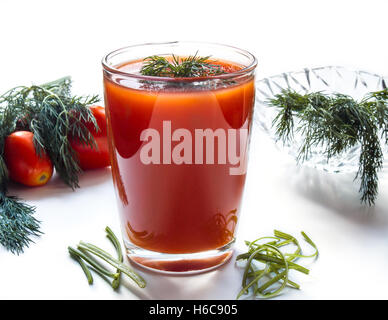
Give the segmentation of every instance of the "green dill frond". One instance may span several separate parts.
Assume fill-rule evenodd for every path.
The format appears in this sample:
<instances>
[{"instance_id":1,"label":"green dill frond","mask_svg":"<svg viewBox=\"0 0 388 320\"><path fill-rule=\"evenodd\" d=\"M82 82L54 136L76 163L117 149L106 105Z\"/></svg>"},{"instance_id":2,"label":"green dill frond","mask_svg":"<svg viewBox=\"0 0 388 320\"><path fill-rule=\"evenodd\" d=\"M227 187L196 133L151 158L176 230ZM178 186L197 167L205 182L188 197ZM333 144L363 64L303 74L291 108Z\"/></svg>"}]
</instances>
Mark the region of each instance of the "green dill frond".
<instances>
[{"instance_id":1,"label":"green dill frond","mask_svg":"<svg viewBox=\"0 0 388 320\"><path fill-rule=\"evenodd\" d=\"M23 252L24 248L29 246L32 241L31 236L37 236L41 234L39 230L39 221L32 216L35 212L35 207L28 205L17 198L0 194L0 244L4 246L6 249L15 254L19 254Z\"/></svg>"},{"instance_id":2,"label":"green dill frond","mask_svg":"<svg viewBox=\"0 0 388 320\"><path fill-rule=\"evenodd\" d=\"M77 137L81 143L94 146L95 142L93 136L82 122L85 119L93 123L97 127L95 120L90 111L86 106L95 103L99 100L97 96L83 98L52 95L47 95L43 100L39 112L35 116L30 123L29 130L34 133L34 141L38 151L43 148L47 153L52 161L57 172L63 181L73 189L78 187L78 177L81 170L79 166L77 156L72 148L70 144L69 137Z\"/></svg>"},{"instance_id":3,"label":"green dill frond","mask_svg":"<svg viewBox=\"0 0 388 320\"><path fill-rule=\"evenodd\" d=\"M383 167L383 154L379 139L384 136L386 144L388 141L388 89L370 93L359 102L349 96L337 93L332 95L316 92L302 95L292 90L284 90L269 101L269 105L280 109L272 124L276 130L276 136L284 142L292 142L294 132L299 132L304 139L299 151L298 161L304 161L309 158L312 149L319 146L323 147L327 160L342 153L360 143L361 148L359 163L359 169L355 178L360 180L361 201L370 205L374 204L378 193L378 171ZM298 119L298 126L294 128L295 119Z\"/></svg>"},{"instance_id":4,"label":"green dill frond","mask_svg":"<svg viewBox=\"0 0 388 320\"><path fill-rule=\"evenodd\" d=\"M198 77L219 75L225 73L221 66L209 60L211 56L202 57L198 57L197 54L187 57L179 57L173 54L171 56L171 62L165 57L153 55L144 59L144 63L140 71L141 75L164 77Z\"/></svg>"},{"instance_id":5,"label":"green dill frond","mask_svg":"<svg viewBox=\"0 0 388 320\"><path fill-rule=\"evenodd\" d=\"M280 108L280 111L274 119L272 123L273 126L276 126L276 133L279 138L284 142L291 140L293 136L294 123L293 114L298 112L307 108L309 102L308 97L303 96L295 92L289 91L290 92L283 91L282 94L275 95L277 96L269 102L272 106Z\"/></svg>"}]
</instances>

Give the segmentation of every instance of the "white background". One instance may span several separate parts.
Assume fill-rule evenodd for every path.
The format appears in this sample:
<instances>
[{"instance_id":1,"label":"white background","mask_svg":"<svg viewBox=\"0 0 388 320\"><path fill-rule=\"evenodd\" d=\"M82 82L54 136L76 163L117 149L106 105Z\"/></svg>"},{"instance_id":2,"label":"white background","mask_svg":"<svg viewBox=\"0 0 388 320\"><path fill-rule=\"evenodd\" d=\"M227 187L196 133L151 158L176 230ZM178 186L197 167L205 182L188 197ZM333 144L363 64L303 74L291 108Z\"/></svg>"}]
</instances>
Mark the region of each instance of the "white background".
<instances>
[{"instance_id":1,"label":"white background","mask_svg":"<svg viewBox=\"0 0 388 320\"><path fill-rule=\"evenodd\" d=\"M15 1L1 0L0 5L0 92L21 84L41 83L67 75L73 76L75 93L102 93L101 57L109 51L131 44L177 40L211 41L233 45L250 51L258 57L257 78L301 68L328 65L341 65L388 75L388 25L387 20L388 2L383 0L355 1L225 1L72 1ZM239 228L237 249L243 249L242 240L270 234L274 228L296 234L302 230L306 231L320 247L320 259L308 265L312 270L309 276L292 275L301 285L301 290L288 290L278 299L386 299L388 279L388 192L387 174L380 174L380 194L375 207L369 209L358 204L357 184L352 182L353 175L332 175L305 168L297 168L294 162L276 150L271 142L259 131L254 132L243 210ZM149 284L145 290L138 290L129 282L117 292L113 292L109 285L96 276L94 285L89 287L79 266L68 257L67 246L74 245L82 239L110 248L102 230L108 224L118 233L118 222L110 171L106 169L85 173L81 178L81 188L74 193L55 178L44 187L32 189L14 186L11 191L37 207L37 218L41 220L44 233L22 256L14 256L0 247L0 298L75 299L234 299L239 290L242 271L236 267L233 261L216 271L192 277L168 277L140 271Z\"/></svg>"}]
</instances>

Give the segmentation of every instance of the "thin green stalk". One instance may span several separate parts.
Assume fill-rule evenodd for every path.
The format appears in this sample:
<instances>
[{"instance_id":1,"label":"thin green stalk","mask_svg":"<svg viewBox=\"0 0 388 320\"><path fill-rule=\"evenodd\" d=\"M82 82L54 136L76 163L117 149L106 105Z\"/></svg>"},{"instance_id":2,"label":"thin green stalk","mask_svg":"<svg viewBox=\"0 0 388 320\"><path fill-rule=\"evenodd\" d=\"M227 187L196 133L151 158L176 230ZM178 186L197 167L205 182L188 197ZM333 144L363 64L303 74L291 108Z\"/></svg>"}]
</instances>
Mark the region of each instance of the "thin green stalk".
<instances>
[{"instance_id":1,"label":"thin green stalk","mask_svg":"<svg viewBox=\"0 0 388 320\"><path fill-rule=\"evenodd\" d=\"M299 243L296 238L286 233L282 232L278 230L274 230L274 234L278 237L284 239L289 242L294 244L297 248L295 252L291 254L286 254L287 257L289 262L295 260L295 258L304 256L300 255L301 251L301 247Z\"/></svg>"},{"instance_id":2,"label":"thin green stalk","mask_svg":"<svg viewBox=\"0 0 388 320\"><path fill-rule=\"evenodd\" d=\"M236 300L237 299L238 299L246 292L247 292L250 287L257 284L259 280L269 272L269 265L267 264L263 270L259 270L258 273L259 274L256 274L253 280L247 284L245 284L237 296ZM244 281L243 279L243 283L244 285ZM247 269L249 269L248 267Z\"/></svg>"},{"instance_id":3,"label":"thin green stalk","mask_svg":"<svg viewBox=\"0 0 388 320\"><path fill-rule=\"evenodd\" d=\"M271 256L262 254L258 254L254 259L264 263L269 262L273 263L275 265L282 267L284 262L280 259L276 257ZM293 269L303 273L305 274L309 274L309 270L302 266L293 262L289 261L288 264L289 269ZM237 256L236 260L248 259L250 255L250 253L245 253Z\"/></svg>"},{"instance_id":4,"label":"thin green stalk","mask_svg":"<svg viewBox=\"0 0 388 320\"><path fill-rule=\"evenodd\" d=\"M123 260L122 249L119 241L111 229L107 226L105 229L108 239L111 241L115 248L117 253L117 258L122 264ZM113 289L117 289L119 287L121 275L121 272L118 268L116 272L120 275L115 279L114 278L111 284Z\"/></svg>"},{"instance_id":5,"label":"thin green stalk","mask_svg":"<svg viewBox=\"0 0 388 320\"><path fill-rule=\"evenodd\" d=\"M266 237L262 237L258 238L251 242L247 242L248 244L248 251L249 251L255 248L254 247L258 248L257 247L261 245L257 244L257 242L258 242L265 239L272 239L276 240L270 243L276 243L280 240L279 239L278 237L268 236L264 236Z\"/></svg>"},{"instance_id":6,"label":"thin green stalk","mask_svg":"<svg viewBox=\"0 0 388 320\"><path fill-rule=\"evenodd\" d=\"M117 278L118 274L117 273L113 273L107 269L106 269L99 264L94 258L86 254L82 248L78 248L79 250L73 249L75 248L68 247L69 251L70 252L75 255L87 262L87 263L102 274L111 278Z\"/></svg>"},{"instance_id":7,"label":"thin green stalk","mask_svg":"<svg viewBox=\"0 0 388 320\"><path fill-rule=\"evenodd\" d=\"M260 287L258 288L256 293L258 293L264 297L269 298L277 296L285 287L287 283L288 279L288 270L284 270L284 271L280 273L264 284ZM279 281L279 280L283 280L281 286L274 291L272 292L264 293L264 291L272 285Z\"/></svg>"},{"instance_id":8,"label":"thin green stalk","mask_svg":"<svg viewBox=\"0 0 388 320\"><path fill-rule=\"evenodd\" d=\"M252 253L249 257L247 263L244 273L242 283L243 288L238 295L237 299L247 291L252 285L256 283L265 275L269 272L270 268L270 264L267 263L265 269L260 273L248 284L246 284L247 280L247 276L251 267L252 260L263 251L277 255L283 260L284 264L285 271L281 273L280 277L277 276L273 278L260 287L258 289L260 293L264 296L271 296L276 294L282 290L286 284L288 279L288 264L287 260L284 256L279 249L272 245L264 244L259 248ZM283 277L284 283L276 290L272 293L266 293L268 294L263 293L265 289L271 285L276 282Z\"/></svg>"},{"instance_id":9,"label":"thin green stalk","mask_svg":"<svg viewBox=\"0 0 388 320\"><path fill-rule=\"evenodd\" d=\"M141 276L136 273L129 267L123 263L116 259L106 252L100 248L94 245L87 243L81 241L78 246L78 248L89 252L97 256L116 268L131 278L139 287L143 288L147 285L145 281Z\"/></svg>"},{"instance_id":10,"label":"thin green stalk","mask_svg":"<svg viewBox=\"0 0 388 320\"><path fill-rule=\"evenodd\" d=\"M87 266L82 259L81 259L76 250L70 247L68 247L68 250L72 258L76 260L80 265L84 273L87 278L88 282L90 285L93 284L93 278L91 273Z\"/></svg>"},{"instance_id":11,"label":"thin green stalk","mask_svg":"<svg viewBox=\"0 0 388 320\"><path fill-rule=\"evenodd\" d=\"M296 289L301 289L298 284L289 279L289 271L292 269L306 274L310 273L308 269L294 262L297 258L310 258L318 256L318 249L314 242L302 231L301 233L305 241L315 249L315 253L310 255L303 255L301 246L296 238L288 234L275 229L273 237L261 237L251 242L245 241L248 248L248 252L238 255L236 260L247 260L246 263L242 280L242 288L236 297L238 299L252 288L254 296L259 295L264 298L271 298L279 295L286 286ZM298 247L294 253L283 252L279 249L290 245ZM265 265L264 269L256 270L255 260ZM267 239L268 243L258 243L261 241ZM278 287L271 288L278 283ZM263 279L269 279L263 282Z\"/></svg>"},{"instance_id":12,"label":"thin green stalk","mask_svg":"<svg viewBox=\"0 0 388 320\"><path fill-rule=\"evenodd\" d=\"M308 243L315 249L315 253L309 256L305 256L308 257L318 257L319 253L318 249L316 245L311 239L311 238L308 237L306 233L302 231L301 233L307 243Z\"/></svg>"}]
</instances>

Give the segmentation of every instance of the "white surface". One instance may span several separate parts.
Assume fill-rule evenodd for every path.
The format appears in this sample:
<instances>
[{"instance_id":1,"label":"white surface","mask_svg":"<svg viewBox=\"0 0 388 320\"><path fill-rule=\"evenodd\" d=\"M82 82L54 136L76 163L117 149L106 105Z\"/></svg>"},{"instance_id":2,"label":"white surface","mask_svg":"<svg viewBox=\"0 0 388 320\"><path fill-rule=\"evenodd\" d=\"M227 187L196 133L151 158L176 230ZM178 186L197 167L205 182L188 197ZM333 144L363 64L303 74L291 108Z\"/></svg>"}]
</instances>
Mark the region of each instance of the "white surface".
<instances>
[{"instance_id":1,"label":"white surface","mask_svg":"<svg viewBox=\"0 0 388 320\"><path fill-rule=\"evenodd\" d=\"M44 82L69 74L74 78L74 91L80 93L102 93L100 59L107 52L126 45L146 42L176 40L193 40L226 43L249 50L259 58L258 78L281 72L321 65L342 65L388 75L387 21L388 1L366 1L160 1L12 1L2 0L0 4L0 67L1 71L0 92L17 85ZM237 236L239 249L242 240L270 234L274 228L295 234L302 230L306 231L320 248L320 258L311 264L311 274L307 276L293 275L301 285L301 290L288 290L278 299L336 299L345 298L386 299L388 256L388 192L387 174L381 173L379 198L374 208L369 209L360 205L358 199L358 185L353 183L353 175L331 175L305 168L297 168L292 160L277 151L264 135L254 132L243 210ZM145 290L136 289L130 282L118 292L113 292L109 285L96 276L94 285L89 287L79 266L70 259L65 249L83 239L111 248L102 231L106 224L119 231L113 188L109 169L85 173L81 178L81 188L74 193L55 178L44 187L32 189L13 187L11 191L37 207L37 218L41 220L44 233L23 255L15 256L0 248L0 298L68 299L234 299L240 288L241 271L231 262L216 271L191 277L171 277L141 272L149 283Z\"/></svg>"}]
</instances>

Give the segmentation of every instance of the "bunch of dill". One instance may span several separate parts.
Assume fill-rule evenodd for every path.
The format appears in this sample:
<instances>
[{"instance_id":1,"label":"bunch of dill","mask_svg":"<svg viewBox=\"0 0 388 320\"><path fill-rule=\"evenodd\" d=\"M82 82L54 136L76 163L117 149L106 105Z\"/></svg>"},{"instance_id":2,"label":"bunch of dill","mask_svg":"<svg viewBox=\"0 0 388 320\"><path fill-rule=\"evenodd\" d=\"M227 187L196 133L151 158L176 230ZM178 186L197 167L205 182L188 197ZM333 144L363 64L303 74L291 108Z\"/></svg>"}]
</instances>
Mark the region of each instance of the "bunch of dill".
<instances>
[{"instance_id":1,"label":"bunch of dill","mask_svg":"<svg viewBox=\"0 0 388 320\"><path fill-rule=\"evenodd\" d=\"M388 142L388 89L369 93L362 99L358 101L347 95L338 93L334 94L327 94L320 92L309 93L303 95L289 89L284 90L269 101L269 105L278 108L279 111L272 124L276 129L276 136L284 142L292 142L295 132L299 132L303 138L303 142L299 151L298 160L302 162L308 158L313 147L323 146L327 160L342 153L359 144L361 148L359 159L359 168L355 178L360 180L361 202L374 205L378 192L378 171L383 167L383 154L381 141ZM298 123L295 128L295 118Z\"/></svg>"},{"instance_id":2,"label":"bunch of dill","mask_svg":"<svg viewBox=\"0 0 388 320\"><path fill-rule=\"evenodd\" d=\"M7 167L4 158L4 144L7 136L17 130L27 130L34 133L34 144L38 154L41 155L43 150L47 153L52 161L56 171L64 182L73 189L78 187L78 176L81 171L76 154L70 145L69 136L77 137L84 144L94 146L95 142L93 136L82 122L92 122L97 129L97 124L88 106L99 101L98 96L92 96L80 97L71 95L71 77L65 77L43 85L21 86L11 89L0 96L0 244L13 253L20 254L31 241L31 236L40 234L39 223L33 216L35 208L15 197L9 196L7 188L9 179Z\"/></svg>"}]
</instances>

